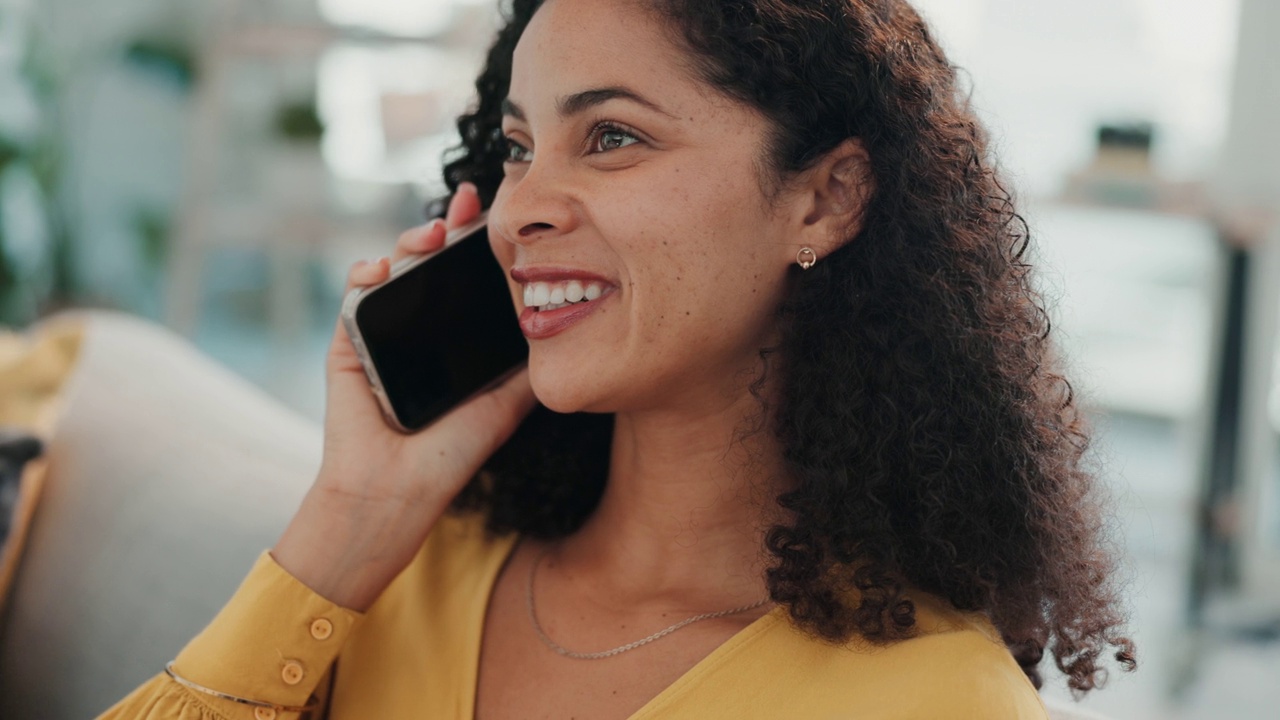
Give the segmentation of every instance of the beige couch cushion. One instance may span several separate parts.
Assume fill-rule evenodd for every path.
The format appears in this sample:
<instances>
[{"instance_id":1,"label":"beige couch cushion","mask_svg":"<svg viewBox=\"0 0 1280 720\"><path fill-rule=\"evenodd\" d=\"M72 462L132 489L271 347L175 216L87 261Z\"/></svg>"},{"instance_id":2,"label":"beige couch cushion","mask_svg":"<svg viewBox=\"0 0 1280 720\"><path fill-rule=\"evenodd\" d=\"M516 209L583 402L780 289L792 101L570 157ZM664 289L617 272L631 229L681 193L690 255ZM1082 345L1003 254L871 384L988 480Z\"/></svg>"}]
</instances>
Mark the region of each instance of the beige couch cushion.
<instances>
[{"instance_id":1,"label":"beige couch cushion","mask_svg":"<svg viewBox=\"0 0 1280 720\"><path fill-rule=\"evenodd\" d=\"M86 323L80 360L70 379L62 415L48 449L48 474L5 614L0 620L0 718L91 718L160 669L217 612L261 551L273 544L313 478L321 457L321 430L201 354L181 338L151 323L120 314L96 311L75 314Z\"/></svg>"}]
</instances>

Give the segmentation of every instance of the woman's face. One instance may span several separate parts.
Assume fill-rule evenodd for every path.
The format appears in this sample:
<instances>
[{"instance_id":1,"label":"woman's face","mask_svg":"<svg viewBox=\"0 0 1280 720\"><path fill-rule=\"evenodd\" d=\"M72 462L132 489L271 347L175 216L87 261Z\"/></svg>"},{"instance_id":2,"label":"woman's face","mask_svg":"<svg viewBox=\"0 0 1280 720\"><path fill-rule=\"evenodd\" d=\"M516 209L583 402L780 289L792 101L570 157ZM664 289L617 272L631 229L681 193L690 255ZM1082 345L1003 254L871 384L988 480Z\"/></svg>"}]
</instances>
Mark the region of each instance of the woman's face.
<instances>
[{"instance_id":1,"label":"woman's face","mask_svg":"<svg viewBox=\"0 0 1280 720\"><path fill-rule=\"evenodd\" d=\"M761 187L759 165L769 125L756 111L716 93L692 74L686 55L668 36L659 21L631 0L549 0L535 15L516 48L503 130L512 147L490 215L492 248L509 276L516 307L530 342L530 381L539 400L555 411L611 412L726 403L739 396L758 364L757 350L769 343L787 268L798 248L787 240L792 221L785 194L770 205ZM557 310L555 301L580 300Z\"/></svg>"}]
</instances>

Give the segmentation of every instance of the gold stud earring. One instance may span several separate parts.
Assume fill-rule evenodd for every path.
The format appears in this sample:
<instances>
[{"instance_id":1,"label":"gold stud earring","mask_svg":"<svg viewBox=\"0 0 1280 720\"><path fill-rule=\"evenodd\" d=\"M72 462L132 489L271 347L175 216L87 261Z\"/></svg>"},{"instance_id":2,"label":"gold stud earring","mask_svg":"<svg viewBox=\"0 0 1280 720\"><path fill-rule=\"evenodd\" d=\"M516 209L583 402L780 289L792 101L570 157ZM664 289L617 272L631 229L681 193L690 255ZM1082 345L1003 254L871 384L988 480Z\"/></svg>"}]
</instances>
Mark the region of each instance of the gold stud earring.
<instances>
[{"instance_id":1,"label":"gold stud earring","mask_svg":"<svg viewBox=\"0 0 1280 720\"><path fill-rule=\"evenodd\" d=\"M817 261L817 255L815 251L808 247L803 247L797 254L797 262L803 270L809 270Z\"/></svg>"}]
</instances>

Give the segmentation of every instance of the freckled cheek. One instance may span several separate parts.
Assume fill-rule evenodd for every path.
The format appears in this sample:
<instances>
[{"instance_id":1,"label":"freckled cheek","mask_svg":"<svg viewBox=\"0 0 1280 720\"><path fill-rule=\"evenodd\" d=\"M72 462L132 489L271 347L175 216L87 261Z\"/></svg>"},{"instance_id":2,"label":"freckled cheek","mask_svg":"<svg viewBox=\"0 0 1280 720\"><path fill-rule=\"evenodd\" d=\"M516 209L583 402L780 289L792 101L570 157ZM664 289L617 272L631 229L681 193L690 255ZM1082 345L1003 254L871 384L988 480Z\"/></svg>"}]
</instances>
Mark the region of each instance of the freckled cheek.
<instances>
[{"instance_id":1,"label":"freckled cheek","mask_svg":"<svg viewBox=\"0 0 1280 720\"><path fill-rule=\"evenodd\" d=\"M632 277L628 286L629 316L635 319L635 337L648 347L684 352L695 345L739 336L750 321L747 316L767 312L761 292L745 263L743 244L712 227L684 228L688 235L676 242L674 229L668 229L658 237L647 239L642 247L633 246L626 259Z\"/></svg>"},{"instance_id":2,"label":"freckled cheek","mask_svg":"<svg viewBox=\"0 0 1280 720\"><path fill-rule=\"evenodd\" d=\"M633 329L636 338L646 353L667 356L702 352L707 343L718 344L717 340L734 334L733 323L741 321L725 305L724 299L716 287L700 284L698 279L681 274L651 281L632 295L631 316L637 325Z\"/></svg>"}]
</instances>

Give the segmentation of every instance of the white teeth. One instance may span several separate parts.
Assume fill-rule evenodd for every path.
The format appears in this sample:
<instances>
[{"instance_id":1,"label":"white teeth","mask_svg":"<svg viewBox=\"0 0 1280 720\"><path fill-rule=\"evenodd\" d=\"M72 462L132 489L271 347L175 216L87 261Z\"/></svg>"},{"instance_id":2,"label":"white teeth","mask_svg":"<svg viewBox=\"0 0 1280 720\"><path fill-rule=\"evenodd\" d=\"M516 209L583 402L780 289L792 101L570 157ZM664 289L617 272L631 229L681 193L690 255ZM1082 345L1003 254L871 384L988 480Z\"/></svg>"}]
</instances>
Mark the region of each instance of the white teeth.
<instances>
[{"instance_id":1,"label":"white teeth","mask_svg":"<svg viewBox=\"0 0 1280 720\"><path fill-rule=\"evenodd\" d=\"M603 295L604 287L601 283L593 282L585 285L576 279L560 284L553 284L545 282L535 282L525 285L523 293L524 306L544 310L553 310L579 302L596 300Z\"/></svg>"},{"instance_id":2,"label":"white teeth","mask_svg":"<svg viewBox=\"0 0 1280 720\"><path fill-rule=\"evenodd\" d=\"M551 291L548 284L539 282L532 285L534 290L533 299L530 305L535 306L545 306L550 300Z\"/></svg>"}]
</instances>

